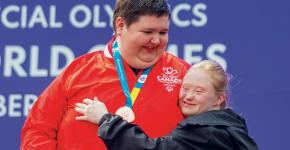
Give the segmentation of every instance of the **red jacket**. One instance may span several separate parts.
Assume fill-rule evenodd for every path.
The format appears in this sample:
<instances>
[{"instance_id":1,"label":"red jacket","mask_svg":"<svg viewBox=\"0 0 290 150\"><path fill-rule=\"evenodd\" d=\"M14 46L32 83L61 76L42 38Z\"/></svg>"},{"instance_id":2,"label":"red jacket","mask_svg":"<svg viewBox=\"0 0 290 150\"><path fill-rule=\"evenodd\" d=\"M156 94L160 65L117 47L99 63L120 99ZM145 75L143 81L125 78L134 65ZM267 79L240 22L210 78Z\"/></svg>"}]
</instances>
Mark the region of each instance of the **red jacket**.
<instances>
[{"instance_id":1,"label":"red jacket","mask_svg":"<svg viewBox=\"0 0 290 150\"><path fill-rule=\"evenodd\" d=\"M121 86L112 55L112 40L103 52L96 52L83 55L72 62L46 89L38 98L26 120L21 133L21 149L28 149L53 150L57 149L66 150L101 150L106 149L102 141L97 135L98 126L88 122L75 120L75 117L81 115L74 110L75 103L80 102L85 98L93 99L96 96L105 103L109 111L114 113L119 108L125 105L125 97L122 91ZM178 96L182 80L189 66L189 65L182 60L165 52L161 58L153 68L146 81L133 106L133 110L136 118L133 123L138 125L151 137L163 136L173 130L176 126L183 118L181 113L177 105ZM141 73L136 76L128 65L123 61L129 88L132 89Z\"/></svg>"}]
</instances>

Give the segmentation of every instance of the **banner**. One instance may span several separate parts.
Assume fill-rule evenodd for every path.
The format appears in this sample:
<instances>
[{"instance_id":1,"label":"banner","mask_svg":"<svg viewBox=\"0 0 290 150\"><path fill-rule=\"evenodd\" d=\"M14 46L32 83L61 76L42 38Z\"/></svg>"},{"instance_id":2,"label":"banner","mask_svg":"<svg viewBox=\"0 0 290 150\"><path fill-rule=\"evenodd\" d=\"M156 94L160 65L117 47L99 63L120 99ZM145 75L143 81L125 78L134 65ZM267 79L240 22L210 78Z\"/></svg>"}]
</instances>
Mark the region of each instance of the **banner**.
<instances>
[{"instance_id":1,"label":"banner","mask_svg":"<svg viewBox=\"0 0 290 150\"><path fill-rule=\"evenodd\" d=\"M290 62L290 48L289 44L290 40L290 10L288 1L277 3L262 1L249 2L245 1L235 1L183 0L181 1L169 1L171 5L171 19L167 51L183 59L189 63L193 64L204 59L211 59L220 63L228 72L232 74L230 102L234 110L240 113L247 121L250 135L256 140L262 150L285 149L289 132L290 121L287 116L290 112L288 107L290 94L290 70L287 66ZM1 149L19 149L21 128L29 111L37 97L60 72L73 60L83 54L104 49L105 44L113 35L112 23L114 6L114 1L103 0L93 1L72 1L68 2L52 0L48 1L25 1L5 0L0 2L0 118L1 122L0 133Z\"/></svg>"}]
</instances>

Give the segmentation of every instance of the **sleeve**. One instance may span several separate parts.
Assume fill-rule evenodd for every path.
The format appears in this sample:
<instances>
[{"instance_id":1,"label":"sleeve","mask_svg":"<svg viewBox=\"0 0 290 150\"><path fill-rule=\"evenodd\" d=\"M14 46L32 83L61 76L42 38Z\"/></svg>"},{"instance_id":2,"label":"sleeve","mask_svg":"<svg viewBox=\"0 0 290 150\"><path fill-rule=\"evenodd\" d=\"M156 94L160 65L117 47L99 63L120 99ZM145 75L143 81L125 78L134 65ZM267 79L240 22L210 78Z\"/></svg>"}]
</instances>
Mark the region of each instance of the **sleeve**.
<instances>
[{"instance_id":1,"label":"sleeve","mask_svg":"<svg viewBox=\"0 0 290 150\"><path fill-rule=\"evenodd\" d=\"M63 73L57 77L45 90L38 98L34 104L26 120L22 129L21 136L21 145L20 149L25 150L29 149L30 150L38 149L55 150L57 143L57 139L56 141L58 127L64 113L66 106L66 102L64 86L62 79L63 77Z\"/></svg>"},{"instance_id":2,"label":"sleeve","mask_svg":"<svg viewBox=\"0 0 290 150\"><path fill-rule=\"evenodd\" d=\"M98 136L103 140L106 145L108 149L113 150L168 150L179 150L174 143L171 136L167 136L160 138L149 138L137 125L131 124L126 121L124 121L121 117L116 115L107 114L103 116L103 117L99 123L99 125Z\"/></svg>"}]
</instances>

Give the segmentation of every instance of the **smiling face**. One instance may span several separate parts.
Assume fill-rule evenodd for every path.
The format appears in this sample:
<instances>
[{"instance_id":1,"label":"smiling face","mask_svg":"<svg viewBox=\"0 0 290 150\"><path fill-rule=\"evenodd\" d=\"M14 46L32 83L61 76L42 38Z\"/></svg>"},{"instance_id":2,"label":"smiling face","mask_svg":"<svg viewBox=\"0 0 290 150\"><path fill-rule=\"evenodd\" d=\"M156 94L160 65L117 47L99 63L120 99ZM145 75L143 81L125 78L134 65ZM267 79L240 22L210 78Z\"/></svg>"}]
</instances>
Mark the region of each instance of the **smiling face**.
<instances>
[{"instance_id":1,"label":"smiling face","mask_svg":"<svg viewBox=\"0 0 290 150\"><path fill-rule=\"evenodd\" d=\"M217 93L213 86L212 81L212 79L209 73L205 71L196 69L191 69L186 75L183 80L182 88L181 88L179 96L179 106L183 114L187 117L191 115L195 115L208 111L215 109L219 109L219 105L224 101Z\"/></svg>"},{"instance_id":2,"label":"smiling face","mask_svg":"<svg viewBox=\"0 0 290 150\"><path fill-rule=\"evenodd\" d=\"M166 15L158 17L154 15L144 15L139 18L137 22L135 22L129 26L127 26L124 20L120 16L116 20L116 29L117 37L120 49L120 52L122 56L129 65L137 69L142 69L147 68L154 65L160 58L165 50L168 42L169 17Z\"/></svg>"}]
</instances>

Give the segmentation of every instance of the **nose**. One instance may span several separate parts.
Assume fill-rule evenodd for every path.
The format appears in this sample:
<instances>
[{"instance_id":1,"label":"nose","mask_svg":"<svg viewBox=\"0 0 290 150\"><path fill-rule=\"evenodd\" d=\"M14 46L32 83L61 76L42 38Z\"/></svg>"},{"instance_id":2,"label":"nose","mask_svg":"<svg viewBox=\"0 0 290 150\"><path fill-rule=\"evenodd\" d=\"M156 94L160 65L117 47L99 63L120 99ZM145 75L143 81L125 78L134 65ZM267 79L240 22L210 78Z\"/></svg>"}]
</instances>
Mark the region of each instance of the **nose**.
<instances>
[{"instance_id":1,"label":"nose","mask_svg":"<svg viewBox=\"0 0 290 150\"><path fill-rule=\"evenodd\" d=\"M160 39L159 35L153 35L152 40L151 38L151 43L155 45L155 46L160 44Z\"/></svg>"},{"instance_id":2,"label":"nose","mask_svg":"<svg viewBox=\"0 0 290 150\"><path fill-rule=\"evenodd\" d=\"M195 99L195 95L194 92L189 92L185 93L185 97L184 95L185 99L187 99L189 101L193 101Z\"/></svg>"}]
</instances>

